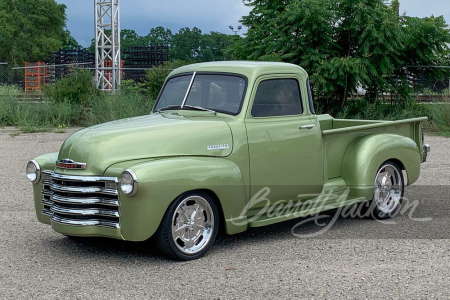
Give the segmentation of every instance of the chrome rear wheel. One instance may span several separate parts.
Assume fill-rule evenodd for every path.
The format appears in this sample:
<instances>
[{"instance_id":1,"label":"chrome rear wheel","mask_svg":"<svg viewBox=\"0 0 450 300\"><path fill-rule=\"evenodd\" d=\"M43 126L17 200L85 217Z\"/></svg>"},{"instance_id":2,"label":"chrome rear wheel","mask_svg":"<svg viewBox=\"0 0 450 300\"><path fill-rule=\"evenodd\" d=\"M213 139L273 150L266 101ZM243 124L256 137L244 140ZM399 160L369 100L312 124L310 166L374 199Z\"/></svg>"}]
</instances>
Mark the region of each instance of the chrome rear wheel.
<instances>
[{"instance_id":1,"label":"chrome rear wheel","mask_svg":"<svg viewBox=\"0 0 450 300\"><path fill-rule=\"evenodd\" d=\"M392 218L398 211L401 205L401 201L404 193L404 182L403 175L400 168L395 163L388 161L381 165L376 175L374 185L374 196L372 201L373 215L375 218L382 219Z\"/></svg>"}]
</instances>

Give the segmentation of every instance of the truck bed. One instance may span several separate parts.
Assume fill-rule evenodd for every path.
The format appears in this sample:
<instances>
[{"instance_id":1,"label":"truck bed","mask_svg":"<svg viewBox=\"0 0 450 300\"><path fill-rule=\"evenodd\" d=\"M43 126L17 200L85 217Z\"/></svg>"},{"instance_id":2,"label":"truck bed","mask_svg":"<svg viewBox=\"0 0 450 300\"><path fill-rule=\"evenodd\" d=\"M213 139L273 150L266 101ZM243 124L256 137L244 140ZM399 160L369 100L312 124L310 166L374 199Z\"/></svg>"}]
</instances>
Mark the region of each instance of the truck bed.
<instances>
[{"instance_id":1,"label":"truck bed","mask_svg":"<svg viewBox=\"0 0 450 300\"><path fill-rule=\"evenodd\" d=\"M359 138L369 135L380 134L392 134L406 137L415 141L419 148L419 151L423 151L420 146L422 137L420 133L420 123L427 119L426 117L400 120L396 121L361 120L339 119L335 119L329 115L317 115L322 131L325 162L325 177L327 180L341 176L342 163L345 152L350 144Z\"/></svg>"}]
</instances>

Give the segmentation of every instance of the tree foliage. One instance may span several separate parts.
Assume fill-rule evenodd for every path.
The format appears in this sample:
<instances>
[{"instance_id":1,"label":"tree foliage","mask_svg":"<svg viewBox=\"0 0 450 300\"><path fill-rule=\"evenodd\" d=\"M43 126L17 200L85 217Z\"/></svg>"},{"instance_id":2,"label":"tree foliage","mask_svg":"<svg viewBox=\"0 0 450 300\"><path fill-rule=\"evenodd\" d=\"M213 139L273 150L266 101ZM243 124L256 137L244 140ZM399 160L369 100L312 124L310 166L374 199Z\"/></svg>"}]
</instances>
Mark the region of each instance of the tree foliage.
<instances>
[{"instance_id":1,"label":"tree foliage","mask_svg":"<svg viewBox=\"0 0 450 300\"><path fill-rule=\"evenodd\" d=\"M50 52L58 50L68 37L68 33L65 29L66 21L66 17L65 12L66 6L62 4L58 4L53 0L2 0L0 3L0 26L1 30L0 39L0 61L5 61L12 65L22 65L26 61L35 61L44 60Z\"/></svg>"},{"instance_id":2,"label":"tree foliage","mask_svg":"<svg viewBox=\"0 0 450 300\"><path fill-rule=\"evenodd\" d=\"M171 30L161 27L151 28L147 35L141 36L133 30L125 29L121 30L121 49L122 53L130 50L131 47L150 46L162 45L169 46L169 56L171 61L182 60L190 63L223 60L227 60L231 58L231 54L227 53L226 49L240 39L240 37L217 32L203 33L200 29L195 27L191 29L187 27L181 28L178 32L173 34ZM88 50L94 53L95 49L95 40L93 39Z\"/></svg>"},{"instance_id":3,"label":"tree foliage","mask_svg":"<svg viewBox=\"0 0 450 300\"><path fill-rule=\"evenodd\" d=\"M440 63L449 52L446 43L450 42L450 35L443 17L416 18L398 15L398 1L393 1L392 5L388 5L382 0L302 0L298 1L282 0L245 0L246 5L252 7L251 13L243 18L243 24L249 28L247 36L230 49L237 59L266 60L275 60L293 63L301 66L307 70L316 91L316 96L344 105L348 96L355 92L357 88L361 87L368 91L366 96L374 100L380 92L388 91L405 96L407 92L404 67L408 65L435 65Z\"/></svg>"},{"instance_id":4,"label":"tree foliage","mask_svg":"<svg viewBox=\"0 0 450 300\"><path fill-rule=\"evenodd\" d=\"M163 85L165 80L172 70L180 67L186 64L185 62L177 60L179 61L173 61L157 67L155 67L147 71L145 81L143 87L148 95L153 99L156 99Z\"/></svg>"}]
</instances>

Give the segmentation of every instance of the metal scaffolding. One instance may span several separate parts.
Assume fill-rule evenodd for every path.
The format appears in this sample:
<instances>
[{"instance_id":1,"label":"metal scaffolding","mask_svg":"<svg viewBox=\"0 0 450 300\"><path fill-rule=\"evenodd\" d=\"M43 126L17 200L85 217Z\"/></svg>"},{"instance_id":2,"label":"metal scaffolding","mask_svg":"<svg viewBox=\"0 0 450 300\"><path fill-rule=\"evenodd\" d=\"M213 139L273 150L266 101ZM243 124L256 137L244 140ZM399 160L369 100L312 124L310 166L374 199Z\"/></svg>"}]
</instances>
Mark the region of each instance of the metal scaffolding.
<instances>
[{"instance_id":1,"label":"metal scaffolding","mask_svg":"<svg viewBox=\"0 0 450 300\"><path fill-rule=\"evenodd\" d=\"M120 69L121 67L120 42L120 23L119 0L94 0L95 6L95 24L96 30L95 39L96 43L95 52L95 63L96 83L99 89L115 92L116 88L120 85L121 75Z\"/></svg>"}]
</instances>

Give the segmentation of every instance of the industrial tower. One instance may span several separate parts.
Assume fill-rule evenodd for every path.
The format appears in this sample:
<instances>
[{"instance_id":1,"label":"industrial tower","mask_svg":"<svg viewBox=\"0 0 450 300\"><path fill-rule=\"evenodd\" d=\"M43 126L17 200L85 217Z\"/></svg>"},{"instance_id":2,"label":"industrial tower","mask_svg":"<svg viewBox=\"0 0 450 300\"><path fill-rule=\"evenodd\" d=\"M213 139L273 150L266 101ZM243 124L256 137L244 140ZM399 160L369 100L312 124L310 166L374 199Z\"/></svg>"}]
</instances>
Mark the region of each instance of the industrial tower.
<instances>
[{"instance_id":1,"label":"industrial tower","mask_svg":"<svg viewBox=\"0 0 450 300\"><path fill-rule=\"evenodd\" d=\"M95 40L95 78L98 89L115 92L116 88L120 85L121 75L120 32L120 19L119 0L94 0L95 8L95 25L96 29Z\"/></svg>"}]
</instances>

